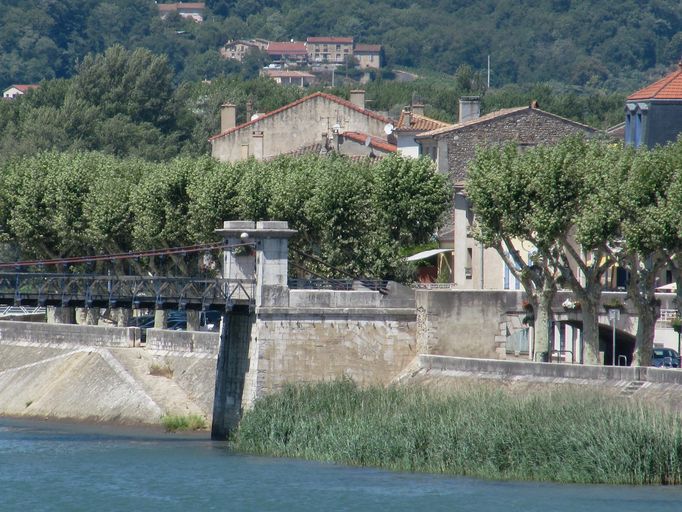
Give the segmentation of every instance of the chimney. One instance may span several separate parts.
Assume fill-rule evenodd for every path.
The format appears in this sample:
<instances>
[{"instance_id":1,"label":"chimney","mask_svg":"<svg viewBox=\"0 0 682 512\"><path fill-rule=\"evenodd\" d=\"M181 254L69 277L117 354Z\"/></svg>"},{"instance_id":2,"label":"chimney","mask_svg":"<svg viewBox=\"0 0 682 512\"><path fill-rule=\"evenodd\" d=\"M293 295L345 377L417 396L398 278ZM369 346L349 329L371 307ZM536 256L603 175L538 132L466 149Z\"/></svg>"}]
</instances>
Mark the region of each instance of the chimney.
<instances>
[{"instance_id":1,"label":"chimney","mask_svg":"<svg viewBox=\"0 0 682 512\"><path fill-rule=\"evenodd\" d=\"M424 105L419 103L417 104L413 104L412 107L412 113L421 116L425 115L424 114Z\"/></svg>"},{"instance_id":2,"label":"chimney","mask_svg":"<svg viewBox=\"0 0 682 512\"><path fill-rule=\"evenodd\" d=\"M253 101L249 98L246 103L246 122L250 121L253 114Z\"/></svg>"},{"instance_id":3,"label":"chimney","mask_svg":"<svg viewBox=\"0 0 682 512\"><path fill-rule=\"evenodd\" d=\"M264 151L263 142L263 131L252 131L252 146L253 150L252 153L256 160L263 160L263 149Z\"/></svg>"},{"instance_id":4,"label":"chimney","mask_svg":"<svg viewBox=\"0 0 682 512\"><path fill-rule=\"evenodd\" d=\"M360 89L356 90L350 90L350 102L362 109L365 109L365 91Z\"/></svg>"},{"instance_id":5,"label":"chimney","mask_svg":"<svg viewBox=\"0 0 682 512\"><path fill-rule=\"evenodd\" d=\"M480 116L480 96L462 96L459 100L459 118L458 122L460 123L479 118Z\"/></svg>"},{"instance_id":6,"label":"chimney","mask_svg":"<svg viewBox=\"0 0 682 512\"><path fill-rule=\"evenodd\" d=\"M412 115L411 111L407 108L404 108L402 112L403 117L404 121L404 125L403 128L405 128L411 126L412 122Z\"/></svg>"},{"instance_id":7,"label":"chimney","mask_svg":"<svg viewBox=\"0 0 682 512\"><path fill-rule=\"evenodd\" d=\"M221 116L220 131L224 132L236 126L236 107L234 104L226 103L221 106Z\"/></svg>"}]
</instances>

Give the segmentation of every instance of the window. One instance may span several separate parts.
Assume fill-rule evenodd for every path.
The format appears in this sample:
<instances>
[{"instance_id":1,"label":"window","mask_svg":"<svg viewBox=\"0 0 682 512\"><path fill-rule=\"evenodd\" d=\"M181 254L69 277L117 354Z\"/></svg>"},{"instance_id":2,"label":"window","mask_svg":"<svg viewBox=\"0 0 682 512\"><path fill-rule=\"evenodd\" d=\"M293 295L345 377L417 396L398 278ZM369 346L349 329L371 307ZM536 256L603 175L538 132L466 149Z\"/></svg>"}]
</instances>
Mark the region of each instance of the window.
<instances>
[{"instance_id":1,"label":"window","mask_svg":"<svg viewBox=\"0 0 682 512\"><path fill-rule=\"evenodd\" d=\"M634 138L634 146L638 148L641 144L642 126L642 112L637 112L635 117Z\"/></svg>"}]
</instances>

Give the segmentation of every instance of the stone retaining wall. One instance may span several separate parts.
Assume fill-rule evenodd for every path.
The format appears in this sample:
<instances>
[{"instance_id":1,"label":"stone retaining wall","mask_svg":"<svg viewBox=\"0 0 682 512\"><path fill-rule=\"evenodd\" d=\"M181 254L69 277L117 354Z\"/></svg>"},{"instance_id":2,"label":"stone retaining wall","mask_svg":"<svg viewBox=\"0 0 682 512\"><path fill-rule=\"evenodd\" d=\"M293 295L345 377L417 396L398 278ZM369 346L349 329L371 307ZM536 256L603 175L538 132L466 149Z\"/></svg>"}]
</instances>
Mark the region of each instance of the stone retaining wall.
<instances>
[{"instance_id":1,"label":"stone retaining wall","mask_svg":"<svg viewBox=\"0 0 682 512\"><path fill-rule=\"evenodd\" d=\"M155 350L175 352L194 352L214 354L218 354L219 340L219 333L215 332L208 332L156 329L148 329L146 335L146 347L151 350Z\"/></svg>"},{"instance_id":2,"label":"stone retaining wall","mask_svg":"<svg viewBox=\"0 0 682 512\"><path fill-rule=\"evenodd\" d=\"M0 321L0 341L5 340L16 342L62 344L70 344L103 347L118 347L122 348L139 346L141 333L140 328L134 327L92 326L68 324L50 324L42 322Z\"/></svg>"}]
</instances>

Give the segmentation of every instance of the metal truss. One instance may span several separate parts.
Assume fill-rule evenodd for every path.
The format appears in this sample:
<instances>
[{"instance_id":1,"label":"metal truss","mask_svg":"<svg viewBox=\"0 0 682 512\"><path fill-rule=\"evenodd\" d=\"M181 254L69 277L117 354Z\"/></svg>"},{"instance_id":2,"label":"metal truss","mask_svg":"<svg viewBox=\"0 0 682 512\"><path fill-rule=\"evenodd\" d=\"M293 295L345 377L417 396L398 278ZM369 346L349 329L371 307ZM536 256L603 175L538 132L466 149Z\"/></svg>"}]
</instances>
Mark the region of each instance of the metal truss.
<instances>
[{"instance_id":1,"label":"metal truss","mask_svg":"<svg viewBox=\"0 0 682 512\"><path fill-rule=\"evenodd\" d=\"M162 309L197 309L222 308L229 309L235 304L250 305L254 302L255 280L154 276L103 275L56 273L0 273L0 304L19 306L101 307L153 308Z\"/></svg>"}]
</instances>

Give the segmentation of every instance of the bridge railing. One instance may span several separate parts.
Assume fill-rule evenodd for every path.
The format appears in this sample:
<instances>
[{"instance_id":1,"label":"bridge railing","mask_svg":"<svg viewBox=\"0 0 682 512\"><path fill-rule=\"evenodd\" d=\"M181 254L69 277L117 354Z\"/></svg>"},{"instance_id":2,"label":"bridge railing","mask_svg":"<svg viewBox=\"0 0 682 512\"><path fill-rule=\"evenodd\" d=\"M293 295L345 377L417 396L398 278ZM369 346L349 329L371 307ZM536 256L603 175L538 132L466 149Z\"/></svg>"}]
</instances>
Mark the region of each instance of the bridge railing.
<instances>
[{"instance_id":1,"label":"bridge railing","mask_svg":"<svg viewBox=\"0 0 682 512\"><path fill-rule=\"evenodd\" d=\"M64 307L112 307L181 308L185 307L201 309L211 306L228 306L235 303L253 303L256 280L154 276L100 275L57 273L0 273L0 304L10 304L16 306L41 306L52 305Z\"/></svg>"}]
</instances>

